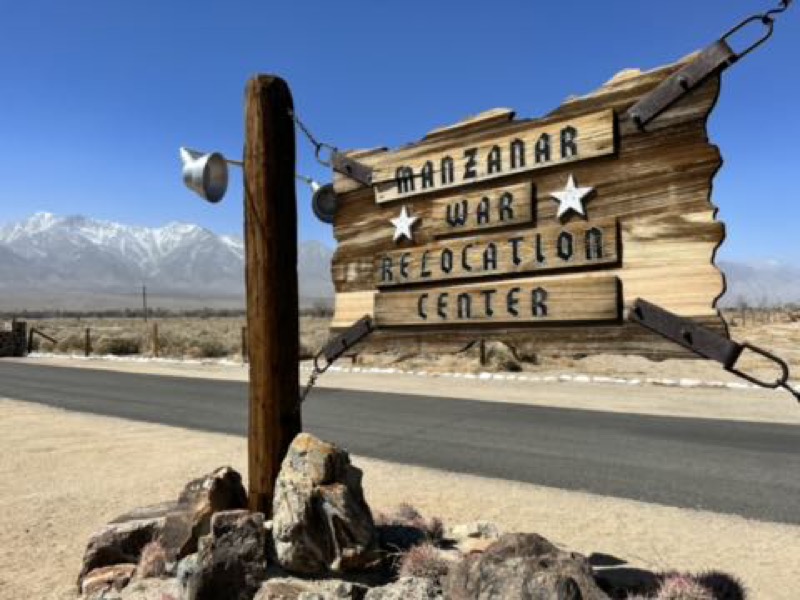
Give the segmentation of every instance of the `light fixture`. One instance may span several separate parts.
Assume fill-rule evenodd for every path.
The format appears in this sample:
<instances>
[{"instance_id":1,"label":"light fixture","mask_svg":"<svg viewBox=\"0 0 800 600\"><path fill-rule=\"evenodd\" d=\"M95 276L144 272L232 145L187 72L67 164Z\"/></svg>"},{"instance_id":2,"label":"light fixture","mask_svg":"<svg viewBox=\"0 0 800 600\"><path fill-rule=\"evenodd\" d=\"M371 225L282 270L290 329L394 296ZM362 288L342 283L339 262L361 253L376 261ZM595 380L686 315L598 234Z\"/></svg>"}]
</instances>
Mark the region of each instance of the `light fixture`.
<instances>
[{"instance_id":1,"label":"light fixture","mask_svg":"<svg viewBox=\"0 0 800 600\"><path fill-rule=\"evenodd\" d=\"M181 146L180 153L182 164L183 181L187 187L209 202L215 203L220 201L226 193L228 184L228 164L243 167L243 162L225 158L220 152L206 153ZM323 185L311 178L297 173L296 178L306 183L312 189L312 209L316 217L321 221L328 224L332 224L338 202L332 184Z\"/></svg>"},{"instance_id":2,"label":"light fixture","mask_svg":"<svg viewBox=\"0 0 800 600\"><path fill-rule=\"evenodd\" d=\"M206 200L213 203L219 202L227 191L228 181L228 170L227 163L232 161L227 161L223 155L217 152L203 153L184 147L180 147L180 155L183 165L182 172L185 185Z\"/></svg>"},{"instance_id":3,"label":"light fixture","mask_svg":"<svg viewBox=\"0 0 800 600\"><path fill-rule=\"evenodd\" d=\"M332 224L336 212L337 204L337 198L332 184L328 184L322 185L311 178L298 174L295 176L309 185L313 192L312 199L312 209L316 217L322 222L328 224Z\"/></svg>"}]
</instances>

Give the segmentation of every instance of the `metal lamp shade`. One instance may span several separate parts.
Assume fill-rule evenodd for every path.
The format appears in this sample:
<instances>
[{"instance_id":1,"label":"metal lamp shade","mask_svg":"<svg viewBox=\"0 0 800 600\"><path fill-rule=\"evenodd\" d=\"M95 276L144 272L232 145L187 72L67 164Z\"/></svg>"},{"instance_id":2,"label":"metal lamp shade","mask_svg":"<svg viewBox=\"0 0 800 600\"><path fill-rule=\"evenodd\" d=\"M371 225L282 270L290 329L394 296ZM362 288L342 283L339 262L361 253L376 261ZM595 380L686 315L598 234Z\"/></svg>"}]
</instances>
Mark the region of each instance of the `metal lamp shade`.
<instances>
[{"instance_id":1,"label":"metal lamp shade","mask_svg":"<svg viewBox=\"0 0 800 600\"><path fill-rule=\"evenodd\" d=\"M337 198L332 184L327 184L315 190L312 197L312 209L316 217L325 224L332 224L336 213L337 205Z\"/></svg>"},{"instance_id":2,"label":"metal lamp shade","mask_svg":"<svg viewBox=\"0 0 800 600\"><path fill-rule=\"evenodd\" d=\"M208 201L214 203L220 201L226 193L228 182L228 167L225 158L219 153L201 154L185 148L181 148L180 152L183 165L183 179L186 186Z\"/></svg>"}]
</instances>

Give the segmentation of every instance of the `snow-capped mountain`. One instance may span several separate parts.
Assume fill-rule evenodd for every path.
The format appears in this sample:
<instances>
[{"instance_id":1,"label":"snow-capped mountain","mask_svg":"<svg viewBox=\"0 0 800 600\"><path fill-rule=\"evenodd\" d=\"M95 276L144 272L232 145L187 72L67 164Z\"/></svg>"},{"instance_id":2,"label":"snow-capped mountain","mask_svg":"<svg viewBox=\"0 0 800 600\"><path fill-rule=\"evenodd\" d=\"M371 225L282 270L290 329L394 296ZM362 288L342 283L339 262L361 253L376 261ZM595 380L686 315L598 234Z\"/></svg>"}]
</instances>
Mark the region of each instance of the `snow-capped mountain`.
<instances>
[{"instance_id":1,"label":"snow-capped mountain","mask_svg":"<svg viewBox=\"0 0 800 600\"><path fill-rule=\"evenodd\" d=\"M204 298L243 298L243 240L234 236L222 236L193 224L172 223L160 228L138 227L96 220L83 216L57 216L50 213L38 213L25 220L0 227L0 292L4 297L34 295L38 292L59 292L93 294L126 294L145 284L155 295ZM331 298L330 265L331 251L320 243L308 242L300 245L299 273L301 298L307 301Z\"/></svg>"},{"instance_id":2,"label":"snow-capped mountain","mask_svg":"<svg viewBox=\"0 0 800 600\"><path fill-rule=\"evenodd\" d=\"M138 305L136 298L144 283L157 304L174 308L243 306L243 242L241 238L216 234L194 224L171 223L159 228L138 227L97 220L82 216L57 216L50 213L38 213L27 219L0 227L0 310L33 309L92 309ZM753 263L721 261L719 266L726 275L728 290L720 302L724 306L745 304L757 306L800 302L800 268L776 261ZM306 305L319 301L330 302L333 295L330 271L331 250L317 241L300 244L298 262L301 300Z\"/></svg>"},{"instance_id":3,"label":"snow-capped mountain","mask_svg":"<svg viewBox=\"0 0 800 600\"><path fill-rule=\"evenodd\" d=\"M721 301L722 306L736 306L747 305L753 307L767 307L788 304L800 304L800 267L794 266L775 260L765 260L750 262L720 261L719 266L726 275L727 291Z\"/></svg>"}]
</instances>

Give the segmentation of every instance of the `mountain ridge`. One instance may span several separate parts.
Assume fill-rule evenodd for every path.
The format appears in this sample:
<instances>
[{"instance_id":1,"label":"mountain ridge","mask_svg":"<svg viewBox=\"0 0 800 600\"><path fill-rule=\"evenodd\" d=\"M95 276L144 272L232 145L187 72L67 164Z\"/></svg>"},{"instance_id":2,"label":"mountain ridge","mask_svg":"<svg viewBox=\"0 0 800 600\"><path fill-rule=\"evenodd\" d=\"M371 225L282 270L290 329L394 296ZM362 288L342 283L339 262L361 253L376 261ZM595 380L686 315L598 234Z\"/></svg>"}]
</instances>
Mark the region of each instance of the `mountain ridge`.
<instances>
[{"instance_id":1,"label":"mountain ridge","mask_svg":"<svg viewBox=\"0 0 800 600\"><path fill-rule=\"evenodd\" d=\"M24 220L0 226L0 309L93 309L138 306L142 284L146 285L153 300L171 308L196 308L201 307L238 308L244 305L244 240L234 235L221 235L194 224L172 221L160 227L133 226L76 215L59 216L46 212L39 212ZM721 260L717 263L726 276L727 290L719 306L764 306L800 302L800 268L777 261L743 261ZM332 250L316 240L299 244L298 273L301 303L306 306L321 303L331 305L333 294L330 269Z\"/></svg>"},{"instance_id":2,"label":"mountain ridge","mask_svg":"<svg viewBox=\"0 0 800 600\"><path fill-rule=\"evenodd\" d=\"M244 306L244 240L231 235L220 235L194 224L171 222L161 227L129 226L79 215L59 216L41 211L26 219L0 227L0 308L11 309L32 303L38 308L50 308L60 291L64 293L65 308L90 305L93 297L105 307L119 302L118 298L139 293L145 284L155 297L162 297L172 306L187 303L194 307L205 301L213 305ZM299 247L298 273L302 303L330 302L333 294L330 273L331 251L317 241L302 242Z\"/></svg>"}]
</instances>

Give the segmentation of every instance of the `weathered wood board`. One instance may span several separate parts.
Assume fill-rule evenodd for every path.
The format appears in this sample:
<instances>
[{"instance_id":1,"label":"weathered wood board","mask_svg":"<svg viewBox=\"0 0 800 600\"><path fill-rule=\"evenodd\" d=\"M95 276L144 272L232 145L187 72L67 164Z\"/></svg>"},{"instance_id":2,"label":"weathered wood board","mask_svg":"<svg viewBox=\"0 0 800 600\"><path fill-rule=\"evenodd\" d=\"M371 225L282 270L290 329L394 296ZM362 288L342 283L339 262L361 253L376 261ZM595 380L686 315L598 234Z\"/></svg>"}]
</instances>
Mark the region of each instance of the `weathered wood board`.
<instances>
[{"instance_id":1,"label":"weathered wood board","mask_svg":"<svg viewBox=\"0 0 800 600\"><path fill-rule=\"evenodd\" d=\"M724 279L714 264L714 256L725 234L710 198L713 177L722 163L717 147L709 143L705 125L719 93L719 77L712 77L651 122L644 132L626 117L626 110L679 68L681 63L646 72L624 71L590 95L571 98L543 119L515 120L513 111L499 108L430 133L418 142L396 150L353 151L347 155L373 168L375 185L367 187L337 173L333 182L339 201L333 231L338 244L332 266L336 300L333 328L344 328L366 313L375 316L379 327L366 344L365 351L400 350L456 351L476 339L498 339L513 345L519 353L579 356L600 353L633 353L658 358L693 355L622 317L638 296L722 332L728 331L715 305L724 288ZM609 285L614 282L615 292L598 293L592 302L568 293L557 303L560 319L525 319L499 312L489 317L477 311L458 319L458 290L520 290L520 314L530 310L531 290L550 286ZM447 292L448 319L437 318L438 297ZM419 298L425 294L430 319L418 318ZM543 134L549 135L549 161L540 142ZM583 318L582 311L601 310L603 317ZM500 198L509 191L514 198L510 206Z\"/></svg>"},{"instance_id":2,"label":"weathered wood board","mask_svg":"<svg viewBox=\"0 0 800 600\"><path fill-rule=\"evenodd\" d=\"M429 324L438 325L476 323L587 322L619 320L620 300L619 278L612 276L595 278L569 279L552 278L544 282L536 280L517 280L495 284L487 283L479 285L426 288L418 291L377 294L375 304L375 322L378 327Z\"/></svg>"},{"instance_id":3,"label":"weathered wood board","mask_svg":"<svg viewBox=\"0 0 800 600\"><path fill-rule=\"evenodd\" d=\"M473 140L454 139L429 147L416 146L396 153L388 160L376 165L373 173L376 201L382 203L498 178L612 153L614 149L614 112L606 109L597 112L552 122L529 122L511 132L490 133Z\"/></svg>"},{"instance_id":4,"label":"weathered wood board","mask_svg":"<svg viewBox=\"0 0 800 600\"><path fill-rule=\"evenodd\" d=\"M430 229L435 236L446 236L508 227L514 225L533 224L535 219L533 211L535 207L534 191L530 182L516 185L475 192L464 192L456 196L442 198L435 200L433 210L434 222Z\"/></svg>"},{"instance_id":5,"label":"weathered wood board","mask_svg":"<svg viewBox=\"0 0 800 600\"><path fill-rule=\"evenodd\" d=\"M548 227L537 229L512 230L507 233L465 237L437 242L403 250L397 250L377 255L375 262L375 281L379 288L402 286L414 283L480 278L537 272L548 272L614 265L619 262L617 222L609 218L592 223L575 223L565 226Z\"/></svg>"}]
</instances>

